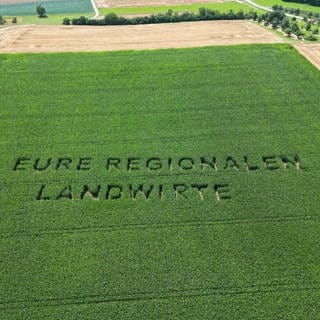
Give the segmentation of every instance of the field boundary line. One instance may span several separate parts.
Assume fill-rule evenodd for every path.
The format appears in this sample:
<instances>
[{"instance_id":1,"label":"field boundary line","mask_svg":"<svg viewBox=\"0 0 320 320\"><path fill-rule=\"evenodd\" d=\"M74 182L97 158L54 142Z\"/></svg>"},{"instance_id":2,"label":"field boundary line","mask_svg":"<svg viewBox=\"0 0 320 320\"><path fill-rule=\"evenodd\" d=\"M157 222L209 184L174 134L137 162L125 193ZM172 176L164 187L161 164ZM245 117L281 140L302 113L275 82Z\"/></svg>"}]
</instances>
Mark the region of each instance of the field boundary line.
<instances>
[{"instance_id":1,"label":"field boundary line","mask_svg":"<svg viewBox=\"0 0 320 320\"><path fill-rule=\"evenodd\" d=\"M299 292L302 291L320 291L319 283L313 283L313 286L298 287L302 284L282 283L284 284L266 284L246 286L216 287L200 288L177 289L158 291L160 292L140 292L124 294L104 295L97 295L77 296L61 298L54 298L34 299L22 301L23 300L13 300L0 302L0 309L4 310L30 308L49 307L58 307L70 305L95 304L106 303L123 302L171 299L188 298L216 295L224 295L259 294L278 292L293 291Z\"/></svg>"},{"instance_id":2,"label":"field boundary line","mask_svg":"<svg viewBox=\"0 0 320 320\"><path fill-rule=\"evenodd\" d=\"M96 232L113 232L131 229L160 229L164 228L187 227L200 227L204 226L227 225L243 225L278 222L279 223L284 223L293 221L320 221L320 216L301 215L297 216L285 216L281 217L265 216L258 219L242 218L244 219L226 219L198 220L152 223L128 224L110 225L102 227L65 228L48 230L39 230L8 232L7 233L3 232L1 234L3 238L10 238L13 236L40 236L60 234L68 234Z\"/></svg>"}]
</instances>

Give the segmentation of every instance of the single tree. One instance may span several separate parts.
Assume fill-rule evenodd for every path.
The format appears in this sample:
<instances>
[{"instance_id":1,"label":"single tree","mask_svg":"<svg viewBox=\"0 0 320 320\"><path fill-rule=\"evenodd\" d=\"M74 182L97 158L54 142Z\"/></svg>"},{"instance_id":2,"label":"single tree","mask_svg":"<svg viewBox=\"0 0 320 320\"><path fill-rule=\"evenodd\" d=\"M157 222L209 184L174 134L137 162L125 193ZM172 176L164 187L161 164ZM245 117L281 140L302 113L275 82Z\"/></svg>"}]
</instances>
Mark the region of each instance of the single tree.
<instances>
[{"instance_id":1,"label":"single tree","mask_svg":"<svg viewBox=\"0 0 320 320\"><path fill-rule=\"evenodd\" d=\"M118 23L119 17L114 13L112 12L110 13L106 15L105 14L104 21L107 26L108 25L116 25Z\"/></svg>"},{"instance_id":2,"label":"single tree","mask_svg":"<svg viewBox=\"0 0 320 320\"><path fill-rule=\"evenodd\" d=\"M297 23L298 22L293 22L291 26L292 32L293 34L297 36L298 39L300 39L303 34L300 28Z\"/></svg>"},{"instance_id":3,"label":"single tree","mask_svg":"<svg viewBox=\"0 0 320 320\"><path fill-rule=\"evenodd\" d=\"M311 22L309 21L306 25L305 27L306 31L310 31L312 26Z\"/></svg>"},{"instance_id":4,"label":"single tree","mask_svg":"<svg viewBox=\"0 0 320 320\"><path fill-rule=\"evenodd\" d=\"M47 17L46 16L46 9L40 4L41 5L37 5L36 10L37 15L41 18Z\"/></svg>"},{"instance_id":5,"label":"single tree","mask_svg":"<svg viewBox=\"0 0 320 320\"><path fill-rule=\"evenodd\" d=\"M62 24L65 25L70 25L71 21L71 19L67 17L65 19L64 17Z\"/></svg>"},{"instance_id":6,"label":"single tree","mask_svg":"<svg viewBox=\"0 0 320 320\"><path fill-rule=\"evenodd\" d=\"M277 29L279 25L279 20L276 18L275 18L271 21L272 29Z\"/></svg>"},{"instance_id":7,"label":"single tree","mask_svg":"<svg viewBox=\"0 0 320 320\"><path fill-rule=\"evenodd\" d=\"M292 31L290 27L289 27L283 31L288 35L286 36L290 37L292 32Z\"/></svg>"},{"instance_id":8,"label":"single tree","mask_svg":"<svg viewBox=\"0 0 320 320\"><path fill-rule=\"evenodd\" d=\"M282 20L281 25L282 30L285 30L289 28L290 26L290 20L286 17Z\"/></svg>"}]
</instances>

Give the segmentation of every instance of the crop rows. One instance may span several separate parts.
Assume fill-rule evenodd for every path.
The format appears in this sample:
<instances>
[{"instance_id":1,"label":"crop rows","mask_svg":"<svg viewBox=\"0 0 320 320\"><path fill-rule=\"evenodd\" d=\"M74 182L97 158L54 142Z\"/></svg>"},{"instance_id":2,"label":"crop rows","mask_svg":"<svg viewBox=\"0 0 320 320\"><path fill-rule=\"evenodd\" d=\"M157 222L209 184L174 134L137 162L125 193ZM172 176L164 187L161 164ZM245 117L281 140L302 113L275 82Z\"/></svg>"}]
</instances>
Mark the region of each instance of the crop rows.
<instances>
[{"instance_id":1,"label":"crop rows","mask_svg":"<svg viewBox=\"0 0 320 320\"><path fill-rule=\"evenodd\" d=\"M1 205L0 232L0 319L98 319L107 317L113 319L232 319L235 313L239 319L275 319L280 318L317 319L320 293L319 224L320 220L319 189L320 166L318 152L320 140L318 104L320 84L319 72L290 46L282 44L199 48L191 49L98 53L0 55L1 78L0 117L0 201ZM154 186L149 196L138 190L142 184L144 190ZM108 198L105 192L114 186Z\"/></svg>"}]
</instances>

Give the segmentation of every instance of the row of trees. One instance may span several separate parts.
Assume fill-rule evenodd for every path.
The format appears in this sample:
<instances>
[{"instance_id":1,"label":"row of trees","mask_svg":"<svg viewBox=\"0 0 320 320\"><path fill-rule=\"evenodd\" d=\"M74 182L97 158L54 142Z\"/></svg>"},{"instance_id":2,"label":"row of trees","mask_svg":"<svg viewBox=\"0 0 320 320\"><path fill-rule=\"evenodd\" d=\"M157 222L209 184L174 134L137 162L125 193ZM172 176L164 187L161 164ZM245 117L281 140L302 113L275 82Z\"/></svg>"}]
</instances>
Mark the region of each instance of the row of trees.
<instances>
[{"instance_id":1,"label":"row of trees","mask_svg":"<svg viewBox=\"0 0 320 320\"><path fill-rule=\"evenodd\" d=\"M285 10L281 7L273 6L273 12L267 12L259 16L257 20L259 23L263 22L265 26L270 26L274 29L282 28L280 29L289 36L294 35L298 38L302 38L305 34L299 25L296 18L294 17L290 19L285 14ZM319 34L319 28L312 29L312 33L304 37L304 39L313 41L317 40L316 35ZM305 31L311 31L313 23L315 25L315 21L307 18L305 27Z\"/></svg>"},{"instance_id":2,"label":"row of trees","mask_svg":"<svg viewBox=\"0 0 320 320\"><path fill-rule=\"evenodd\" d=\"M46 12L46 11L45 7L40 4L41 5L37 5L36 7L36 11L37 15L41 18L43 18L47 17Z\"/></svg>"},{"instance_id":3,"label":"row of trees","mask_svg":"<svg viewBox=\"0 0 320 320\"><path fill-rule=\"evenodd\" d=\"M266 12L260 15L253 11L245 13L241 10L237 12L230 11L226 13L221 13L218 11L205 8L200 8L198 13L186 12L182 13L174 12L170 10L166 13L140 17L128 18L116 15L115 13L109 13L102 19L90 19L83 16L78 18L71 19L67 18L63 19L63 24L68 25L128 25L145 24L166 23L170 23L186 21L224 20L238 20L251 19L260 23L262 23L266 26L270 26L274 29L280 29L289 36L292 34L299 38L303 37L304 33L296 19L297 18L288 18L286 15L286 10L281 6L275 5L272 12ZM311 31L312 25L318 21L318 25L320 25L320 18L315 18L311 19L305 16L306 25L304 30ZM316 36L319 32L318 28L317 28L308 33L307 40L317 40Z\"/></svg>"},{"instance_id":4,"label":"row of trees","mask_svg":"<svg viewBox=\"0 0 320 320\"><path fill-rule=\"evenodd\" d=\"M302 16L307 19L316 18L320 18L320 13L313 12L309 11L300 10L299 8L290 8L284 7L280 5L275 5L271 8L274 10L282 10L286 13L288 13L297 16Z\"/></svg>"},{"instance_id":5,"label":"row of trees","mask_svg":"<svg viewBox=\"0 0 320 320\"><path fill-rule=\"evenodd\" d=\"M63 24L68 25L70 24L75 25L129 25L146 24L167 23L182 22L193 21L216 20L232 20L255 19L257 18L257 13L253 11L245 14L242 10L235 12L232 10L226 13L221 13L218 11L205 8L200 8L198 13L188 12L178 13L171 10L163 14L155 14L148 16L135 17L131 18L127 18L119 16L114 13L110 13L106 15L103 19L90 19L83 16L79 18L74 18L72 19L66 18L63 20Z\"/></svg>"}]
</instances>

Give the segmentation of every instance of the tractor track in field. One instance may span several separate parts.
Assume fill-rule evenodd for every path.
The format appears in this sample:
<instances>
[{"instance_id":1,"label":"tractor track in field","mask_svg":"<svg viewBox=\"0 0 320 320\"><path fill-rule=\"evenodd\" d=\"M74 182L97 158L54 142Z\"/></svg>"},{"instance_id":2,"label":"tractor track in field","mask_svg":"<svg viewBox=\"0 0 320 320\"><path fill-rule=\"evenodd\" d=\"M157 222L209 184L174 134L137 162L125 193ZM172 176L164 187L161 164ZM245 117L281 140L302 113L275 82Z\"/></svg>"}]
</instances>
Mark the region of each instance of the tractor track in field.
<instances>
[{"instance_id":1,"label":"tractor track in field","mask_svg":"<svg viewBox=\"0 0 320 320\"><path fill-rule=\"evenodd\" d=\"M36 298L24 301L22 300L15 300L0 302L0 309L5 310L31 308L58 307L71 305L94 304L121 302L127 302L170 299L189 298L217 295L235 295L266 294L284 292L319 291L320 287L318 283L313 283L308 286L307 285L291 283L273 284L262 284L243 286L235 286L223 287L219 286L215 287L162 290L155 292L136 292L124 294L115 294L105 295L99 294L65 297L54 297L38 299Z\"/></svg>"},{"instance_id":2,"label":"tractor track in field","mask_svg":"<svg viewBox=\"0 0 320 320\"><path fill-rule=\"evenodd\" d=\"M125 231L139 229L152 229L175 228L195 228L231 225L250 225L272 223L282 224L306 221L305 222L319 223L320 219L320 216L301 215L293 216L264 216L260 218L247 218L247 217L240 219L219 219L183 221L162 222L121 224L122 223L111 225L101 226L66 228L61 228L46 230L33 230L13 231L9 232L7 231L1 232L1 237L4 238L25 237L59 235L65 234L88 233L104 232L104 233ZM44 213L51 213L51 211L41 211Z\"/></svg>"}]
</instances>

